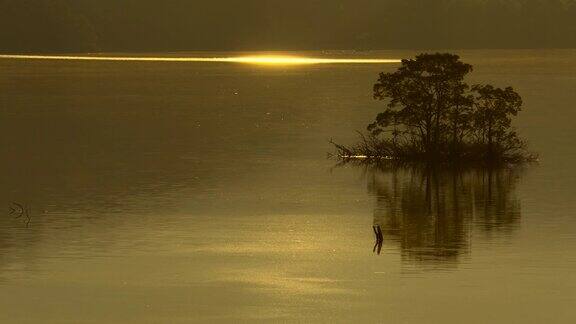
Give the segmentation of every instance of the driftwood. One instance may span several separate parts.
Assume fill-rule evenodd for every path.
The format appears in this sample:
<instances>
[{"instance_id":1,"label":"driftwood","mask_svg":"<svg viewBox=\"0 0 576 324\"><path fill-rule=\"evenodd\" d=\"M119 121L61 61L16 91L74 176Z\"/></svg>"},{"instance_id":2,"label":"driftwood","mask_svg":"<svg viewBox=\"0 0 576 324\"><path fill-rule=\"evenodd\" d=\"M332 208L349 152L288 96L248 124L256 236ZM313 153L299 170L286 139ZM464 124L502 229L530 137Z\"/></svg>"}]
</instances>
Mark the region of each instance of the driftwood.
<instances>
[{"instance_id":1,"label":"driftwood","mask_svg":"<svg viewBox=\"0 0 576 324\"><path fill-rule=\"evenodd\" d=\"M23 205L15 202L12 202L12 204L9 209L9 215L16 215L14 218L16 219L25 218L25 222L27 228L28 227L31 221L31 208L28 206Z\"/></svg>"},{"instance_id":2,"label":"driftwood","mask_svg":"<svg viewBox=\"0 0 576 324\"><path fill-rule=\"evenodd\" d=\"M380 225L375 225L374 224L373 229L375 236L375 244L373 248L373 252L378 254L379 255L380 255L383 243L383 234Z\"/></svg>"}]
</instances>

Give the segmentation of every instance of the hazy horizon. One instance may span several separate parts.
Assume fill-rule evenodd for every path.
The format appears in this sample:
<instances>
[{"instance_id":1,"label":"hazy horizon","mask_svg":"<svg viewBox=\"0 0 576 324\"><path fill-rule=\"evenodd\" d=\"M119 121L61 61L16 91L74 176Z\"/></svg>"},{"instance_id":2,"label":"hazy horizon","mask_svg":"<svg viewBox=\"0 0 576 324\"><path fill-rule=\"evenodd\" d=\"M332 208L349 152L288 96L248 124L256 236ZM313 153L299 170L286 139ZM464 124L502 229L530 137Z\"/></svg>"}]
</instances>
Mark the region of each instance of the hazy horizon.
<instances>
[{"instance_id":1,"label":"hazy horizon","mask_svg":"<svg viewBox=\"0 0 576 324\"><path fill-rule=\"evenodd\" d=\"M228 51L359 50L416 49L471 49L576 48L576 0L470 0L464 1L442 0L425 1L421 0L336 0L294 1L288 2L276 0L215 1L103 0L0 0L0 52L9 53L138 52Z\"/></svg>"}]
</instances>

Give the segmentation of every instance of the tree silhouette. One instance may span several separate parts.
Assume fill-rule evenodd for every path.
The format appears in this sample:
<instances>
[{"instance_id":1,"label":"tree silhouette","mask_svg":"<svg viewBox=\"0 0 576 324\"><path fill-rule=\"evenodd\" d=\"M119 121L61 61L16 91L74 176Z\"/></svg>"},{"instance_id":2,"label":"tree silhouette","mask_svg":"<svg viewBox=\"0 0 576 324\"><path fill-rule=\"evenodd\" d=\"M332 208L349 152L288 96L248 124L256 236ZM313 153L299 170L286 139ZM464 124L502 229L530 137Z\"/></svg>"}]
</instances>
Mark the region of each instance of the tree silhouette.
<instances>
[{"instance_id":1,"label":"tree silhouette","mask_svg":"<svg viewBox=\"0 0 576 324\"><path fill-rule=\"evenodd\" d=\"M387 101L386 109L377 115L374 122L368 125L369 137L363 136L361 142L351 147L336 145L342 158L358 157L380 159L384 158L406 161L463 161L486 162L518 162L535 159L534 155L527 153L525 142L520 139L512 127L512 118L521 110L522 102L521 96L510 87L503 89L488 85L475 85L471 87L465 82L465 78L472 70L472 66L461 61L458 55L444 53L420 54L414 59L404 59L401 66L395 72L381 73L373 89L375 99Z\"/></svg>"},{"instance_id":2,"label":"tree silhouette","mask_svg":"<svg viewBox=\"0 0 576 324\"><path fill-rule=\"evenodd\" d=\"M472 71L472 66L461 62L456 54L420 54L414 60L408 59L402 61L402 66L394 73L381 73L378 81L374 87L374 97L380 100L389 99L388 108L376 118L376 122L369 126L369 130L376 134L380 133L392 123L396 126L402 125L404 134L417 137L419 144L424 152L429 155L439 153L441 141L441 133L446 127L446 116L452 111L454 125L458 124L454 109L463 103L463 91L468 87L463 82L465 75Z\"/></svg>"},{"instance_id":3,"label":"tree silhouette","mask_svg":"<svg viewBox=\"0 0 576 324\"><path fill-rule=\"evenodd\" d=\"M511 131L512 116L516 116L521 109L522 103L521 97L510 87L503 89L494 87L490 85L476 85L471 89L476 95L474 102L475 109L472 118L472 122L474 134L476 141L486 146L486 152L489 158L501 155L512 149L521 148L522 142L514 131Z\"/></svg>"}]
</instances>

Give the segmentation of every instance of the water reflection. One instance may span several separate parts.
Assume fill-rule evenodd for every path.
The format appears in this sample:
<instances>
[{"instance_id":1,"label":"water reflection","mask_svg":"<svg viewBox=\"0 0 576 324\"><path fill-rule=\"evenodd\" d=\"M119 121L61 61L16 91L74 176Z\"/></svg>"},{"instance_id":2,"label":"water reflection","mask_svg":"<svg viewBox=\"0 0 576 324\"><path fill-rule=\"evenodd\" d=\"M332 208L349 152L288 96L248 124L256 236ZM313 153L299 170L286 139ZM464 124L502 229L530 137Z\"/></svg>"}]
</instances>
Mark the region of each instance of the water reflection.
<instances>
[{"instance_id":1,"label":"water reflection","mask_svg":"<svg viewBox=\"0 0 576 324\"><path fill-rule=\"evenodd\" d=\"M515 188L522 171L518 168L494 168L452 169L432 167L417 168L411 167L378 167L367 170L369 191L376 199L373 226L375 238L374 252L380 254L383 243L390 242L399 246L404 261L435 264L444 263L456 263L461 256L469 253L474 233L510 233L517 225L521 215L521 204L515 193Z\"/></svg>"}]
</instances>

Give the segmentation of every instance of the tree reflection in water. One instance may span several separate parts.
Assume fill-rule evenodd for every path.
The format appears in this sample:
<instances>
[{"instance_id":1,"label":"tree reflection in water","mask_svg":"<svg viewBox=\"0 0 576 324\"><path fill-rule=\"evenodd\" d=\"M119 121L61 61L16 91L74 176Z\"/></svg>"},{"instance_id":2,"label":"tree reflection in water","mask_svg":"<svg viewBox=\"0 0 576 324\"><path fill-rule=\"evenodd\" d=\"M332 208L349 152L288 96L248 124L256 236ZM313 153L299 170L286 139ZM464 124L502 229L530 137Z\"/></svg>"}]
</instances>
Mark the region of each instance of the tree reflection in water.
<instances>
[{"instance_id":1,"label":"tree reflection in water","mask_svg":"<svg viewBox=\"0 0 576 324\"><path fill-rule=\"evenodd\" d=\"M434 264L456 262L460 256L470 252L473 229L486 233L499 233L512 231L519 220L521 215L520 201L515 194L515 188L521 173L520 168L473 168L463 169L431 167L388 167L367 167L368 183L368 191L377 198L374 213L374 231L376 239L374 252L380 253L383 242L396 242L399 246L404 260Z\"/></svg>"}]
</instances>

